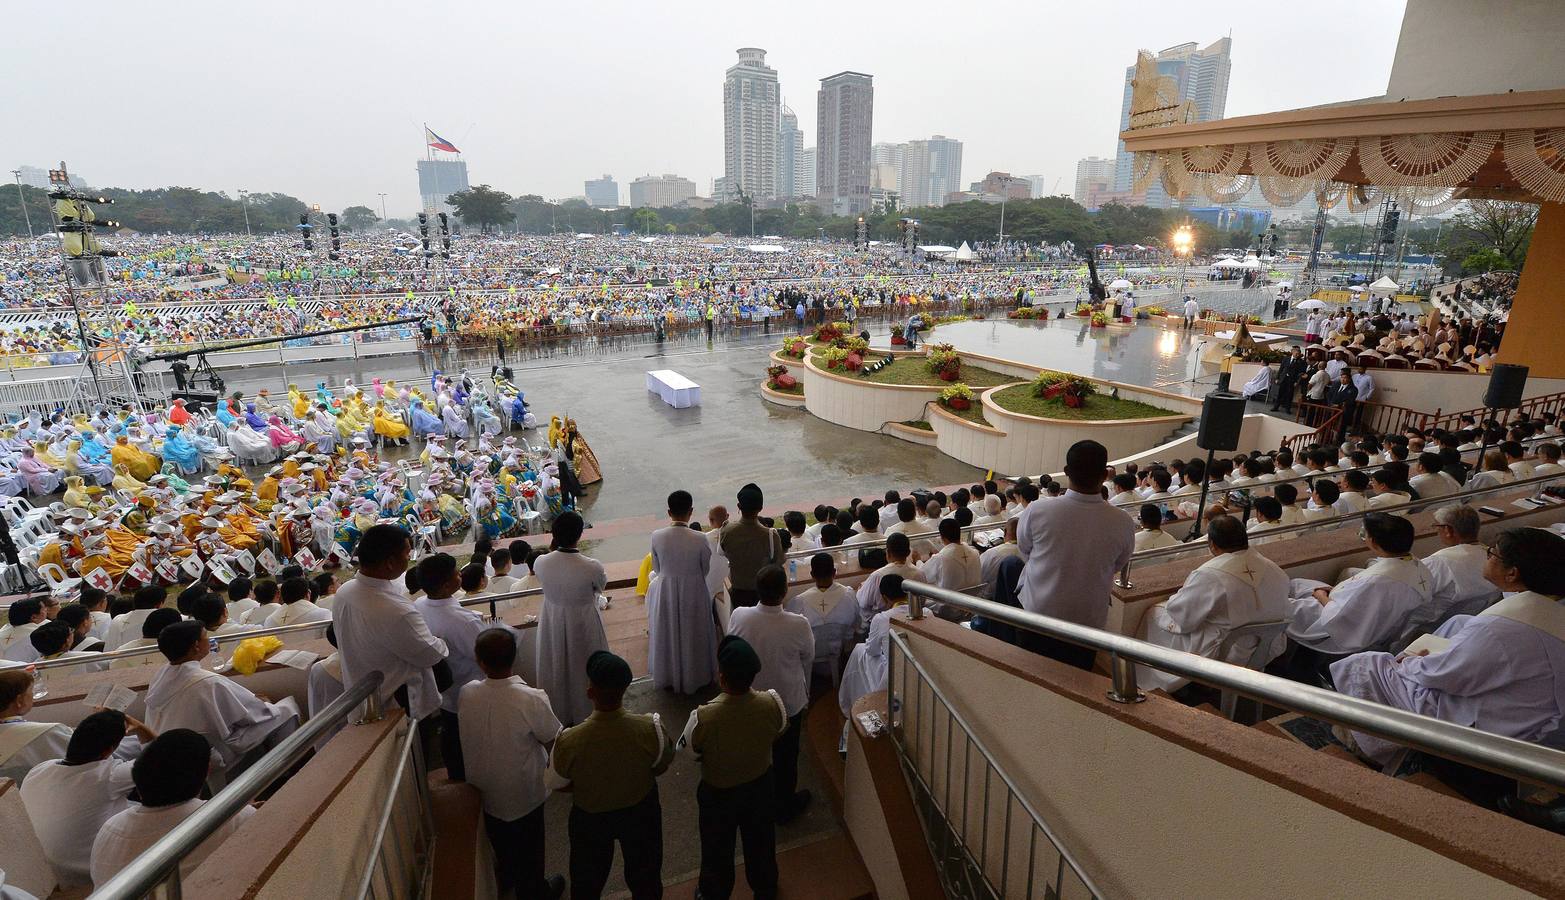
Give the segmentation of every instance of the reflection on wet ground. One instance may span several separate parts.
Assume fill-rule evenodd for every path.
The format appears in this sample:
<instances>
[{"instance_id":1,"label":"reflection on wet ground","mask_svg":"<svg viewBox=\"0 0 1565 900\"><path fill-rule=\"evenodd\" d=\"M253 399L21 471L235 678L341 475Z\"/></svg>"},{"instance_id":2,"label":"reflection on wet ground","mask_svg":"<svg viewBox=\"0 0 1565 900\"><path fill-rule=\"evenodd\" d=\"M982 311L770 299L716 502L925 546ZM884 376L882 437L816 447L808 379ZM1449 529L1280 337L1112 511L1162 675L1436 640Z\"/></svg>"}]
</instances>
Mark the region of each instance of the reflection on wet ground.
<instances>
[{"instance_id":1,"label":"reflection on wet ground","mask_svg":"<svg viewBox=\"0 0 1565 900\"><path fill-rule=\"evenodd\" d=\"M939 326L933 333L933 340L950 342L959 350L993 356L1048 368L1184 393L1204 392L1208 388L1191 385L1190 380L1196 378L1199 334L1142 321L1133 326L1092 328L1085 318L1068 317L1044 322L1000 319L960 322Z\"/></svg>"}]
</instances>

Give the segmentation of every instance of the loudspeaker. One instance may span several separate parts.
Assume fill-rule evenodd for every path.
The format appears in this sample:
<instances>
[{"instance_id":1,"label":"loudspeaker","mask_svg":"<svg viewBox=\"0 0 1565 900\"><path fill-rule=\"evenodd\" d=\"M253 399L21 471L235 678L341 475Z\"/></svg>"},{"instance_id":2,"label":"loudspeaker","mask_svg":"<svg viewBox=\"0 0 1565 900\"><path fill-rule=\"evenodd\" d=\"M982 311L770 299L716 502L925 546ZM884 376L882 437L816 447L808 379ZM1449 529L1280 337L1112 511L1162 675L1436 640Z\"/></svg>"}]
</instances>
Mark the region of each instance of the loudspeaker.
<instances>
[{"instance_id":1,"label":"loudspeaker","mask_svg":"<svg viewBox=\"0 0 1565 900\"><path fill-rule=\"evenodd\" d=\"M1527 366L1508 364L1496 364L1493 368L1484 401L1485 406L1492 409L1516 409L1522 401L1529 370Z\"/></svg>"},{"instance_id":2,"label":"loudspeaker","mask_svg":"<svg viewBox=\"0 0 1565 900\"><path fill-rule=\"evenodd\" d=\"M215 410L219 398L217 393L213 392L187 391L175 391L170 399L182 399L186 401L186 409L191 412L203 411L208 412Z\"/></svg>"},{"instance_id":3,"label":"loudspeaker","mask_svg":"<svg viewBox=\"0 0 1565 900\"><path fill-rule=\"evenodd\" d=\"M1205 395L1198 427L1197 444L1201 449L1217 451L1233 451L1238 449L1246 404L1244 397L1229 393L1214 392Z\"/></svg>"}]
</instances>

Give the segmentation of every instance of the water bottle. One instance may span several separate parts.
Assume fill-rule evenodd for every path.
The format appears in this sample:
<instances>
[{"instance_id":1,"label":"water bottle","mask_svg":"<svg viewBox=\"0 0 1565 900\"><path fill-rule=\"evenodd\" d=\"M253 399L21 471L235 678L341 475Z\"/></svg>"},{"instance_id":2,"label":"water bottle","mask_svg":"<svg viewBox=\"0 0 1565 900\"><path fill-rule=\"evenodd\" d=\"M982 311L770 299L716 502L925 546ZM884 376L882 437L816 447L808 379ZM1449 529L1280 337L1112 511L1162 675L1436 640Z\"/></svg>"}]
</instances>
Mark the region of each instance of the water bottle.
<instances>
[{"instance_id":1,"label":"water bottle","mask_svg":"<svg viewBox=\"0 0 1565 900\"><path fill-rule=\"evenodd\" d=\"M788 562L788 577L790 582L796 580L797 574L798 563L797 559L790 559Z\"/></svg>"}]
</instances>

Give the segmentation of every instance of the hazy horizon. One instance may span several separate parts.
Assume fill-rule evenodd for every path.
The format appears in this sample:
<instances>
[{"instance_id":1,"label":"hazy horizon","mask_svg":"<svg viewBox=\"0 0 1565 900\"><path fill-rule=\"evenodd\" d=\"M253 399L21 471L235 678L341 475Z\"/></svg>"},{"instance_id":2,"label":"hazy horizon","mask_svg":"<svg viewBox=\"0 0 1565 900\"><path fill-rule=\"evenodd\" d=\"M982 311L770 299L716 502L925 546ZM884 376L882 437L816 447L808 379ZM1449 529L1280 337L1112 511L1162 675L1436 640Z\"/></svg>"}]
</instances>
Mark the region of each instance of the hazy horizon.
<instances>
[{"instance_id":1,"label":"hazy horizon","mask_svg":"<svg viewBox=\"0 0 1565 900\"><path fill-rule=\"evenodd\" d=\"M898 142L941 134L964 141L962 187L993 170L1046 177L1047 192L1071 192L1077 159L1114 154L1124 71L1139 50L1233 37L1228 117L1383 94L1404 10L1402 2L1317 2L1308 15L1208 2L1150 6L1129 1L1011 8L994 2L962 7L960 17L927 2L876 10L813 2L766 10L728 5L628 6L590 1L546 12L484 1L423 7L403 4L269 2L262 16L248 6L185 6L156 0L69 16L57 6L26 5L13 9L7 24L16 41L0 64L10 91L3 108L0 160L7 175L19 165L51 166L63 159L94 186L136 188L186 186L215 191L280 191L333 210L358 203L404 217L419 206L414 162L424 157L423 123L462 149L472 183L554 199L582 195L584 180L610 173L621 187L643 174L675 173L694 180L703 196L723 169L722 80L739 47L763 47L810 147L815 143L815 92L820 78L849 68L875 76L874 140ZM88 80L59 78L62 34L87 55Z\"/></svg>"}]
</instances>

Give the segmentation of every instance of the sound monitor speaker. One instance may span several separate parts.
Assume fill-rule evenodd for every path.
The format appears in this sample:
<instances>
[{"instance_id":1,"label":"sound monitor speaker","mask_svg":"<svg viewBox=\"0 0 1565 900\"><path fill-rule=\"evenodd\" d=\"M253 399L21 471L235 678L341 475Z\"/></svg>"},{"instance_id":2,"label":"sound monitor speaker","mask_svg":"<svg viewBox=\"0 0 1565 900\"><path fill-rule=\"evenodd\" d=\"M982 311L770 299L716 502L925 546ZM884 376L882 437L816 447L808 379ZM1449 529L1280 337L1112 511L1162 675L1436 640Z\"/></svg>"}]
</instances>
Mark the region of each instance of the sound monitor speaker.
<instances>
[{"instance_id":1,"label":"sound monitor speaker","mask_svg":"<svg viewBox=\"0 0 1565 900\"><path fill-rule=\"evenodd\" d=\"M1233 451L1238 449L1246 405L1245 399L1241 395L1215 392L1205 395L1198 427L1197 444L1201 449L1216 451Z\"/></svg>"},{"instance_id":2,"label":"sound monitor speaker","mask_svg":"<svg viewBox=\"0 0 1565 900\"><path fill-rule=\"evenodd\" d=\"M1527 380L1529 370L1527 366L1508 364L1496 364L1493 368L1484 401L1485 406L1492 409L1515 409L1521 404Z\"/></svg>"}]
</instances>

